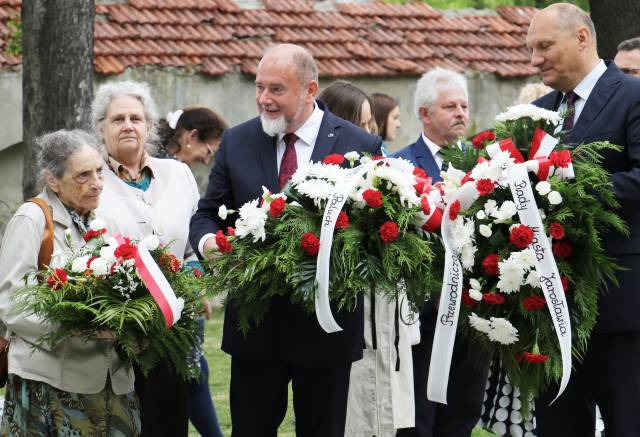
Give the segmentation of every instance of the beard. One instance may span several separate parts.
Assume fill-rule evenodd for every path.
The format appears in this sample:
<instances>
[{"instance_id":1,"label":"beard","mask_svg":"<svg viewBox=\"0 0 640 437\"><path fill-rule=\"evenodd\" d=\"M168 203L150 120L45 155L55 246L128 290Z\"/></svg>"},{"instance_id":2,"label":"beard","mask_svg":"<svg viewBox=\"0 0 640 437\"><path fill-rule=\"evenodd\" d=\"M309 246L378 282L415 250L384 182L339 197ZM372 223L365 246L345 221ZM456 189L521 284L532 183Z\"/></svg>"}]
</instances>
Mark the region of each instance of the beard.
<instances>
[{"instance_id":1,"label":"beard","mask_svg":"<svg viewBox=\"0 0 640 437\"><path fill-rule=\"evenodd\" d=\"M269 118L265 116L264 112L260 114L262 128L265 133L270 136L273 137L281 133L283 133L287 125L284 115L282 115L274 119Z\"/></svg>"}]
</instances>

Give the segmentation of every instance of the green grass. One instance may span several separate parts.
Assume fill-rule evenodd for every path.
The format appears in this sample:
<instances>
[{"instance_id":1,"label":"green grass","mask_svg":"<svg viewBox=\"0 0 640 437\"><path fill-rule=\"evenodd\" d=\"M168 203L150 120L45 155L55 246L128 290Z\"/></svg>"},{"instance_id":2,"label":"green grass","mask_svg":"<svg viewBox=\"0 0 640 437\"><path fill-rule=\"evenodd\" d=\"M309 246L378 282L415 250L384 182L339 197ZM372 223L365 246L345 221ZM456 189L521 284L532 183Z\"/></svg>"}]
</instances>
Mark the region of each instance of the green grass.
<instances>
[{"instance_id":1,"label":"green grass","mask_svg":"<svg viewBox=\"0 0 640 437\"><path fill-rule=\"evenodd\" d=\"M206 326L205 344L204 347L210 370L209 382L220 424L224 435L227 436L231 434L231 422L229 406L230 356L221 351L220 347L222 334L223 312L222 308L214 308L212 320L207 321ZM290 392L289 407L286 416L278 432L278 437L294 437L295 433L293 423L293 415L291 397ZM471 437L490 437L495 435L477 428L473 433ZM198 437L198 434L191 425L189 435L191 437Z\"/></svg>"}]
</instances>

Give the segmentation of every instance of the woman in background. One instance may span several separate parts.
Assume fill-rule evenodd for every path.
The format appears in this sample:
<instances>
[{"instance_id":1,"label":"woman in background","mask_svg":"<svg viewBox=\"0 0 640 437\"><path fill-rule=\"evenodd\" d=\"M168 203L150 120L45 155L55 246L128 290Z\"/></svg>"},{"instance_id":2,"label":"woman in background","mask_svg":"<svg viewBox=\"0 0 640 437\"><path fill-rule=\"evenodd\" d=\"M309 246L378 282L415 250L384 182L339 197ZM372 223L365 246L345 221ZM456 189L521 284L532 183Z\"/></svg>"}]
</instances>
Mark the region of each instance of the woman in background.
<instances>
[{"instance_id":1,"label":"woman in background","mask_svg":"<svg viewBox=\"0 0 640 437\"><path fill-rule=\"evenodd\" d=\"M348 81L336 80L328 86L318 95L318 99L326 104L329 111L338 117L350 122L370 133L377 133L377 128L372 115L371 104L368 95Z\"/></svg>"},{"instance_id":2,"label":"woman in background","mask_svg":"<svg viewBox=\"0 0 640 437\"><path fill-rule=\"evenodd\" d=\"M385 94L379 93L372 93L371 98L372 110L374 119L378 127L378 132L384 141L394 141L397 135L397 129L401 128L401 123L399 118L400 114L400 108L397 100Z\"/></svg>"}]
</instances>

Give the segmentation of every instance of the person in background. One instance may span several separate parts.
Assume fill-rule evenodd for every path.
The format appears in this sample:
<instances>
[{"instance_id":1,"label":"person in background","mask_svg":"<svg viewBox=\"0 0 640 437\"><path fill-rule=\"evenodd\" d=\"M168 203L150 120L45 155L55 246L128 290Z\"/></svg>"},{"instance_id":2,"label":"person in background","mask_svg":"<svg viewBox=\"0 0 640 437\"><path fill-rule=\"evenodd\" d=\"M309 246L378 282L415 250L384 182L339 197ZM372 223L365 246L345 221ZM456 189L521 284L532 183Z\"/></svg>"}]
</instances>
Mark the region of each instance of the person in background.
<instances>
[{"instance_id":1,"label":"person in background","mask_svg":"<svg viewBox=\"0 0 640 437\"><path fill-rule=\"evenodd\" d=\"M531 103L539 98L552 91L552 89L543 83L539 82L534 83L530 83L522 87L519 94L517 100L516 98L515 104L526 104Z\"/></svg>"},{"instance_id":2,"label":"person in background","mask_svg":"<svg viewBox=\"0 0 640 437\"><path fill-rule=\"evenodd\" d=\"M223 132L227 125L220 115L208 108L202 107L192 107L177 110L168 114L165 120L160 121L160 139L161 145L158 155L160 157L171 157L190 166L197 162L208 164L213 154L217 149Z\"/></svg>"},{"instance_id":3,"label":"person in background","mask_svg":"<svg viewBox=\"0 0 640 437\"><path fill-rule=\"evenodd\" d=\"M156 107L147 83L129 81L105 83L98 88L92 106L92 120L95 133L106 147L105 181L98 214L100 218L106 221L111 232L118 233L133 239L140 239L153 234L179 259L188 261L197 259L188 241L189 220L196 209L200 196L194 177L188 166L175 160L150 157L157 141L156 126ZM187 384L174 370L168 360L162 360L145 376L136 367L135 384L141 407L142 435L150 437L186 437L188 433L188 415Z\"/></svg>"},{"instance_id":4,"label":"person in background","mask_svg":"<svg viewBox=\"0 0 640 437\"><path fill-rule=\"evenodd\" d=\"M397 100L390 96L380 93L373 93L370 97L374 119L378 128L378 132L384 141L393 141L397 135L397 130L401 128L400 115L400 108Z\"/></svg>"},{"instance_id":5,"label":"person in background","mask_svg":"<svg viewBox=\"0 0 640 437\"><path fill-rule=\"evenodd\" d=\"M0 432L1 436L85 436L96 435L96 426L100 425L100 435L139 436L141 430L139 405L134 389L134 375L132 370L123 365L114 348L108 347L111 333L106 332L93 340L71 336L50 347L34 347L39 338L56 328L33 315L15 311L12 294L25 286L24 278L28 276L30 285L36 283L34 272L38 271L38 259L47 222L41 208L33 202L25 202L16 212L7 226L0 252L0 319L7 327L10 340L8 377ZM71 255L67 237L76 248L84 245L83 235L88 231L89 221L93 218L103 187L103 162L98 143L91 135L79 130L61 130L44 135L37 140L39 151L39 164L46 186L37 197L45 202L51 210L53 225L53 245L49 265L54 268L63 266Z\"/></svg>"},{"instance_id":6,"label":"person in background","mask_svg":"<svg viewBox=\"0 0 640 437\"><path fill-rule=\"evenodd\" d=\"M354 124L369 133L376 133L377 129L372 114L372 107L368 95L351 83L343 80L336 80L323 89L317 98L326 104L328 108L336 108L338 112L333 114Z\"/></svg>"},{"instance_id":7,"label":"person in background","mask_svg":"<svg viewBox=\"0 0 640 437\"><path fill-rule=\"evenodd\" d=\"M161 122L161 149L166 153L167 157L172 157L186 164L190 167L198 160L206 165L218 147L223 132L227 125L225 121L212 110L202 107L195 107L177 110L167 114L166 120ZM197 355L193 358L199 362L201 373L200 379L190 381L188 385L188 395L189 419L198 432L203 437L223 437L209 387L209 366L205 355L198 349L193 352ZM205 334L205 319L211 319L211 304L205 297L204 302L205 311L204 316L198 317L199 335L202 344ZM192 261L190 267L201 270L202 267L198 261Z\"/></svg>"},{"instance_id":8,"label":"person in background","mask_svg":"<svg viewBox=\"0 0 640 437\"><path fill-rule=\"evenodd\" d=\"M636 77L640 77L640 37L629 39L622 42L617 47L618 51L614 59L614 62L623 73L632 75Z\"/></svg>"}]
</instances>

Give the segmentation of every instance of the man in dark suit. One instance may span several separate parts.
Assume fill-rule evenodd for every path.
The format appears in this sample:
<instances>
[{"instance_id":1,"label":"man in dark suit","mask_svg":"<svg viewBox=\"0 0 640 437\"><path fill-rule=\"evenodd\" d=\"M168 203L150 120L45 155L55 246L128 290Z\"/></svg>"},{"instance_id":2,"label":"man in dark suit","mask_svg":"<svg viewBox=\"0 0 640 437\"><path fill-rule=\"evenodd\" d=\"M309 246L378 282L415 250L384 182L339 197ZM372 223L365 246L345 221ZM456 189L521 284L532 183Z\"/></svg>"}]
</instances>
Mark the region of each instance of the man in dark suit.
<instances>
[{"instance_id":1,"label":"man in dark suit","mask_svg":"<svg viewBox=\"0 0 640 437\"><path fill-rule=\"evenodd\" d=\"M548 405L557 393L557 387L550 387L546 395L536 402L538 436L593 436L595 427L595 402L600 407L607 435L620 437L640 435L640 331L640 318L637 311L640 306L640 209L638 205L640 201L640 80L623 74L615 64L601 60L597 52L595 31L591 19L584 11L570 4L555 4L537 13L531 23L527 37L527 45L531 51L531 64L539 69L544 83L555 90L533 103L543 108L568 112L562 129L569 132L565 142L573 145L598 141L609 141L624 148L622 152L605 152L604 167L610 173L614 191L621 205L618 212L630 227L630 236L611 233L602 237L606 253L627 269L618 273L619 285L610 284L600 297L598 322L589 342L588 349L583 364L575 363L568 387L554 404Z\"/></svg>"},{"instance_id":2,"label":"man in dark suit","mask_svg":"<svg viewBox=\"0 0 640 437\"><path fill-rule=\"evenodd\" d=\"M270 298L268 311L261 323L251 328L245 337L239 330L237 312L233 302L226 305L222 349L232 356L230 396L233 437L275 437L287 410L288 382L292 382L297 435L305 437L342 437L344 433L349 377L352 362L362 357L364 321L361 301L354 312L333 310L336 320L343 330L329 335L321 329L315 316L290 303L286 297ZM318 89L317 67L310 53L298 46L285 44L269 49L259 63L256 79L256 99L260 116L224 131L210 176L207 191L191 221L190 240L192 245L203 256L213 245L212 233L233 223L219 219L217 212L221 205L237 210L241 205L262 195L262 185L275 193L280 191L297 166L310 161L318 162L331 153L342 154L354 150L371 154L380 154L381 138L371 135L328 112L322 103L315 100Z\"/></svg>"},{"instance_id":3,"label":"man in dark suit","mask_svg":"<svg viewBox=\"0 0 640 437\"><path fill-rule=\"evenodd\" d=\"M430 300L425 302L420 315L421 342L413 347L414 391L416 411L416 427L397 431L397 437L468 437L480 418L485 385L487 378L489 360L472 351L461 337L457 338L454 348L447 397L447 405L427 400L427 382L438 309L437 304ZM414 165L425 170L434 183L441 180L440 172L445 164L440 152L443 147L454 144L457 139L465 134L469 119L468 110L468 96L466 80L462 75L446 69L438 68L424 74L418 82L415 94L415 109L424 129L416 142L400 150L392 156L410 160Z\"/></svg>"}]
</instances>

